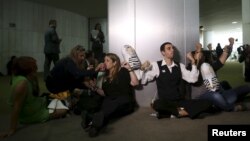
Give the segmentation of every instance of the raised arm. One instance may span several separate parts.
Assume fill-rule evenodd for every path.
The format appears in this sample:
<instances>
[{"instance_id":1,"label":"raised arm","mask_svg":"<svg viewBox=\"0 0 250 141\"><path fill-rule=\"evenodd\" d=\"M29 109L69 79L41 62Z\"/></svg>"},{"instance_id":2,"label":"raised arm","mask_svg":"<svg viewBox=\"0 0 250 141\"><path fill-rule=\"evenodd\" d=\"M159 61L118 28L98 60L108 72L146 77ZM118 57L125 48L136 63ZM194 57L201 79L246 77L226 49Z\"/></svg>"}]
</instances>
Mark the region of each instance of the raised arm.
<instances>
[{"instance_id":1,"label":"raised arm","mask_svg":"<svg viewBox=\"0 0 250 141\"><path fill-rule=\"evenodd\" d=\"M221 55L217 60L216 58L216 61L211 63L212 68L213 66L214 71L216 71L223 67L227 59L228 59L229 51L226 45L223 49L223 53Z\"/></svg>"},{"instance_id":2,"label":"raised arm","mask_svg":"<svg viewBox=\"0 0 250 141\"><path fill-rule=\"evenodd\" d=\"M229 54L229 51L226 45L223 49L223 53L222 54L219 58L219 60L222 64L226 64L225 63L227 59Z\"/></svg>"},{"instance_id":3,"label":"raised arm","mask_svg":"<svg viewBox=\"0 0 250 141\"><path fill-rule=\"evenodd\" d=\"M191 70L187 70L184 64L180 63L181 70L182 74L182 79L190 83L194 83L198 80L199 72L196 65L195 66L195 61L190 51L188 54L187 52L187 57L190 61L192 65L192 69Z\"/></svg>"},{"instance_id":4,"label":"raised arm","mask_svg":"<svg viewBox=\"0 0 250 141\"><path fill-rule=\"evenodd\" d=\"M129 63L125 62L123 64L122 62L122 67L126 68L129 72L130 77L131 81L130 84L133 86L135 86L139 84L139 81L134 71L130 66Z\"/></svg>"}]
</instances>

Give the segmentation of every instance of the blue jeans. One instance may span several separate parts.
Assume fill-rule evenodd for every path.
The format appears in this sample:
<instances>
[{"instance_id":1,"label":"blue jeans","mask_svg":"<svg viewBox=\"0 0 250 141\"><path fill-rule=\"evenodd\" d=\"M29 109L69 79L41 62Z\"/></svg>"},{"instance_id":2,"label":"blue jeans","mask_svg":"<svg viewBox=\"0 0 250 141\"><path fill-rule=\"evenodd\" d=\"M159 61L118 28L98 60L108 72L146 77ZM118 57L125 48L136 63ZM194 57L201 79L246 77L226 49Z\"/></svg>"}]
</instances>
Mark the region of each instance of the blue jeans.
<instances>
[{"instance_id":1,"label":"blue jeans","mask_svg":"<svg viewBox=\"0 0 250 141\"><path fill-rule=\"evenodd\" d=\"M210 91L205 93L200 96L200 99L204 99L208 100L212 103L217 107L221 109L226 111L230 111L233 110L234 106L236 102L243 99L250 91L250 86L246 85L244 85L231 89L227 90L223 92L210 92Z\"/></svg>"}]
</instances>

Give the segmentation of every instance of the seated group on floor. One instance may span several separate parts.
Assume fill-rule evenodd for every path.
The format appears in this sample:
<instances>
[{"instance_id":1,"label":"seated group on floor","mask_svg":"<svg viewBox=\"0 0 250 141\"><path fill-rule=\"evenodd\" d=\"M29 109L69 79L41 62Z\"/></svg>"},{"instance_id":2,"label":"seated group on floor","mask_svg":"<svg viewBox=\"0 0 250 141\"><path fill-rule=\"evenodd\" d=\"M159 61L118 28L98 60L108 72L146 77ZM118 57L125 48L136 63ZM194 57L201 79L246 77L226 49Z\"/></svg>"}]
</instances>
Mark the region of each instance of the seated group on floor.
<instances>
[{"instance_id":1,"label":"seated group on floor","mask_svg":"<svg viewBox=\"0 0 250 141\"><path fill-rule=\"evenodd\" d=\"M45 81L47 89L50 93L40 96L38 80L36 75L37 67L36 60L31 57L19 57L14 60L12 71L13 76L12 81L10 103L12 108L10 129L7 132L0 134L0 137L5 137L14 134L18 127L18 123L25 124L44 122L53 119L63 118L71 109L76 114L81 115L82 120L80 124L90 137L96 137L108 124L112 119L127 115L135 111L137 106L134 89L140 84L143 85L155 80L157 87L157 94L151 104L156 113L158 119L166 117L177 117L175 118L188 117L194 120L204 113L211 113L222 111L242 111L247 109L247 105L243 102L245 98L250 91L250 85L244 85L236 88L232 88L226 83L219 83L215 72L223 66L232 50L231 44L225 47L221 56L212 61L205 56L200 43L196 44L195 51L187 53L187 59L191 62L187 66L174 60L175 48L173 44L169 42L165 42L160 47L160 51L163 58L162 60L154 62L145 61L142 65L133 47L126 45L122 48L122 52L125 62L121 62L120 58L115 54L111 53L107 53L104 58L104 62L90 67L86 66L85 49L80 45L73 47L69 56L60 59L51 71ZM181 90L186 89L185 95Z\"/></svg>"}]
</instances>

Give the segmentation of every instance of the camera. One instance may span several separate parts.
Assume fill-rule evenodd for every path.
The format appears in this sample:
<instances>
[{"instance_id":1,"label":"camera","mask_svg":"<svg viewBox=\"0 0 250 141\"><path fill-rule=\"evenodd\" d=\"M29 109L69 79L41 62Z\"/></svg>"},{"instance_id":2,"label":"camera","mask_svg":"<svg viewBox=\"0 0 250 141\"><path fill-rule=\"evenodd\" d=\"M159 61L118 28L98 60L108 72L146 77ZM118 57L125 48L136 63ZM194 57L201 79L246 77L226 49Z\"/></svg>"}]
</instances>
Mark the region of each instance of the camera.
<instances>
[{"instance_id":1,"label":"camera","mask_svg":"<svg viewBox=\"0 0 250 141\"><path fill-rule=\"evenodd\" d=\"M237 48L238 55L239 54L241 54L245 52L245 49L250 45L247 44L245 44Z\"/></svg>"},{"instance_id":2,"label":"camera","mask_svg":"<svg viewBox=\"0 0 250 141\"><path fill-rule=\"evenodd\" d=\"M244 51L244 45L237 48L237 50L238 54L242 54Z\"/></svg>"}]
</instances>

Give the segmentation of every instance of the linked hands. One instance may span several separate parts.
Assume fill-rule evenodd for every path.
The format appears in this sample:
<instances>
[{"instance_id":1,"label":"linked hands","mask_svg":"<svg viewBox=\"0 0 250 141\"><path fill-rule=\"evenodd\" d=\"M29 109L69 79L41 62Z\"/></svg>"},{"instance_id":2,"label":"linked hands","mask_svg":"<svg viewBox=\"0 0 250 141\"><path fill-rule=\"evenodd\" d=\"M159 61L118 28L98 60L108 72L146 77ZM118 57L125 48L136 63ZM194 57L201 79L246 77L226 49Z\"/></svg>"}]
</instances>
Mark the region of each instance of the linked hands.
<instances>
[{"instance_id":1,"label":"linked hands","mask_svg":"<svg viewBox=\"0 0 250 141\"><path fill-rule=\"evenodd\" d=\"M195 64L195 60L191 52L188 52L187 54L187 58L191 61L192 65Z\"/></svg>"},{"instance_id":2,"label":"linked hands","mask_svg":"<svg viewBox=\"0 0 250 141\"><path fill-rule=\"evenodd\" d=\"M99 95L104 96L105 96L105 95L104 91L100 88L99 88L96 86L97 82L96 84L96 79L93 80L91 79L87 80L86 80L83 82L85 86L91 90L92 91L94 91L98 93Z\"/></svg>"},{"instance_id":3,"label":"linked hands","mask_svg":"<svg viewBox=\"0 0 250 141\"><path fill-rule=\"evenodd\" d=\"M200 59L202 50L202 45L200 43L196 43L195 46L195 53L193 56L192 52L188 52L187 54L187 58L190 60L192 65L196 64L195 63L194 55L195 57L196 55L198 59L199 57Z\"/></svg>"},{"instance_id":4,"label":"linked hands","mask_svg":"<svg viewBox=\"0 0 250 141\"><path fill-rule=\"evenodd\" d=\"M141 70L144 71L150 70L152 67L152 66L148 60L144 62L141 66Z\"/></svg>"},{"instance_id":5,"label":"linked hands","mask_svg":"<svg viewBox=\"0 0 250 141\"><path fill-rule=\"evenodd\" d=\"M128 62L122 62L121 66L127 69L128 71L132 71L132 69Z\"/></svg>"}]
</instances>

